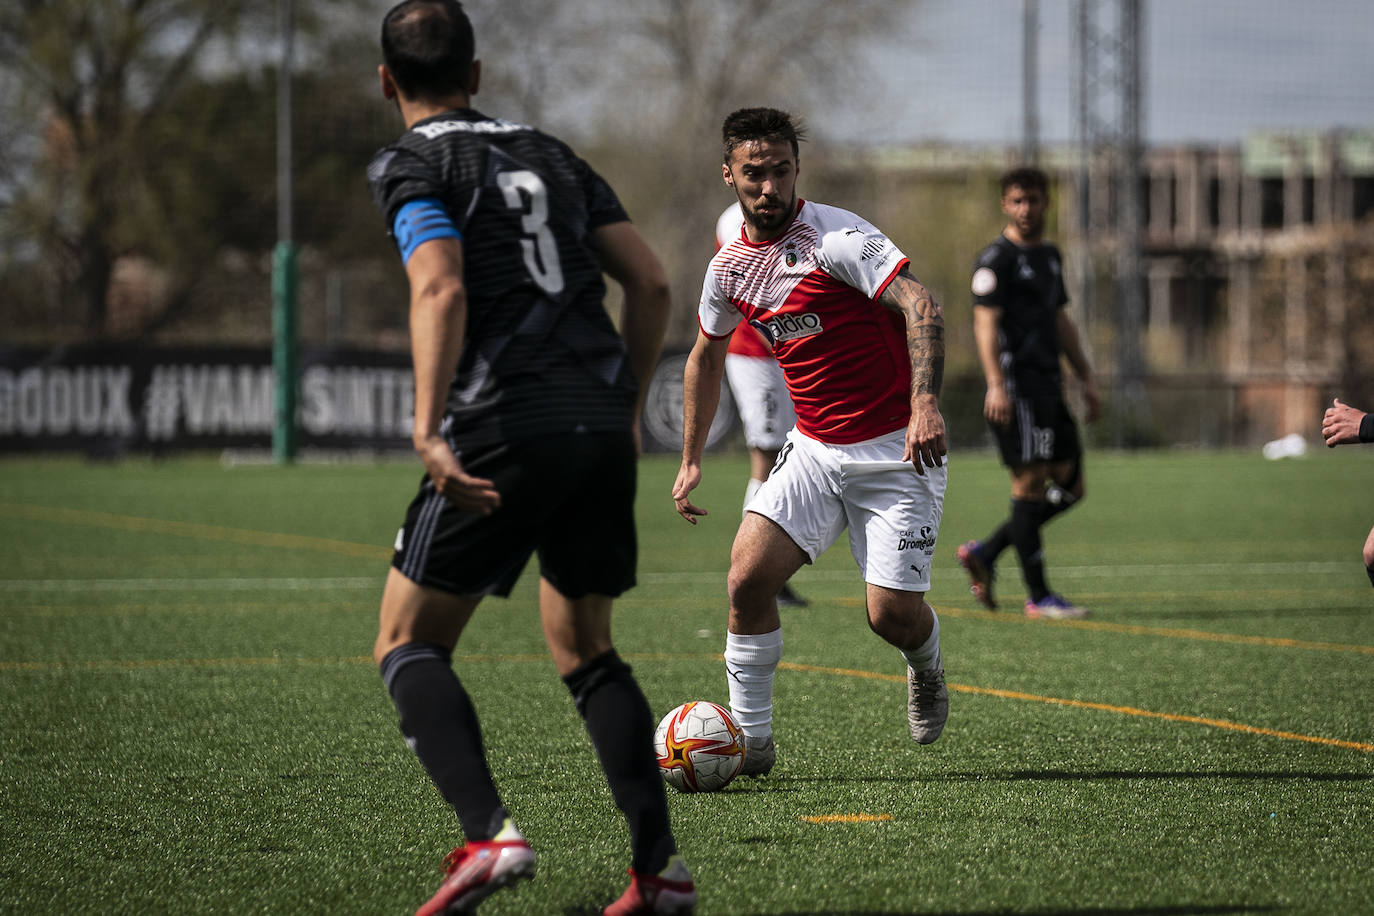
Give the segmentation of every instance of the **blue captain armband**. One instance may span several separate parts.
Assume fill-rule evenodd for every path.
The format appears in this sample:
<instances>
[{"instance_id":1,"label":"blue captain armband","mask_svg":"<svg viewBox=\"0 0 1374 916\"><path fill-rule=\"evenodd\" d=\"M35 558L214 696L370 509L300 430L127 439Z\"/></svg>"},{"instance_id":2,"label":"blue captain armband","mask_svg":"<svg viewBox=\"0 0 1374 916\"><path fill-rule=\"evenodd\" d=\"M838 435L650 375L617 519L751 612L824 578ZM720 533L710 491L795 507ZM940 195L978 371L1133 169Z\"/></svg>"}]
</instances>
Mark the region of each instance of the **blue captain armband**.
<instances>
[{"instance_id":1,"label":"blue captain armband","mask_svg":"<svg viewBox=\"0 0 1374 916\"><path fill-rule=\"evenodd\" d=\"M442 238L462 239L462 235L453 223L441 201L437 198L427 197L412 200L403 205L396 214L393 225L393 232L403 263L407 262L415 250L426 241Z\"/></svg>"}]
</instances>

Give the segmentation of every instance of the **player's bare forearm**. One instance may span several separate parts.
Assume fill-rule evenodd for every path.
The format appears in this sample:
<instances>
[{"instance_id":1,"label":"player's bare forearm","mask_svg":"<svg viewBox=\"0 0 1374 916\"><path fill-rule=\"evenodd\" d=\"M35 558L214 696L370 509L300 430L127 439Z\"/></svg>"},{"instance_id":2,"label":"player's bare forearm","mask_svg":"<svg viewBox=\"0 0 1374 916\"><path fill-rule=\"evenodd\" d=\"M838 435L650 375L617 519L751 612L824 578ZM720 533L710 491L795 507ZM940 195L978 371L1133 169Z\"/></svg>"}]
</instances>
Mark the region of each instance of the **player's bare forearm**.
<instances>
[{"instance_id":1,"label":"player's bare forearm","mask_svg":"<svg viewBox=\"0 0 1374 916\"><path fill-rule=\"evenodd\" d=\"M718 406L728 340L715 341L700 332L684 368L683 407L683 443L682 464L674 484L672 493L675 509L689 523L696 524L697 518L709 513L691 502L690 495L702 479L700 463L711 424Z\"/></svg>"},{"instance_id":2,"label":"player's bare forearm","mask_svg":"<svg viewBox=\"0 0 1374 916\"><path fill-rule=\"evenodd\" d=\"M1001 313L1000 309L984 305L975 304L973 308L973 325L976 350L980 365L984 373L986 384L989 389L1004 387L1004 379L1000 365L998 333Z\"/></svg>"},{"instance_id":3,"label":"player's bare forearm","mask_svg":"<svg viewBox=\"0 0 1374 916\"><path fill-rule=\"evenodd\" d=\"M436 239L424 243L415 250L406 266L411 292L409 318L415 393L413 438L418 451L426 440L438 434L449 386L456 372L461 355L467 312L466 291L462 281L462 250L457 240Z\"/></svg>"},{"instance_id":4,"label":"player's bare forearm","mask_svg":"<svg viewBox=\"0 0 1374 916\"><path fill-rule=\"evenodd\" d=\"M1061 308L1057 318L1057 331L1063 353L1083 386L1082 391L1086 409L1086 420L1091 423L1096 421L1101 415L1101 401L1096 379L1074 323L1068 316L1066 311Z\"/></svg>"},{"instance_id":5,"label":"player's bare forearm","mask_svg":"<svg viewBox=\"0 0 1374 916\"><path fill-rule=\"evenodd\" d=\"M904 267L887 287L879 301L904 316L911 369L911 414L906 435L904 459L912 462L917 472L923 474L924 468L940 466L947 451L945 425L938 405L945 360L943 311L927 289Z\"/></svg>"},{"instance_id":6,"label":"player's bare forearm","mask_svg":"<svg viewBox=\"0 0 1374 916\"><path fill-rule=\"evenodd\" d=\"M626 345L629 367L636 380L637 390L634 414L636 425L643 413L654 371L657 365L667 327L670 301L665 285L660 291L646 290L633 295L629 287L625 287L625 303L621 326L622 334Z\"/></svg>"},{"instance_id":7,"label":"player's bare forearm","mask_svg":"<svg viewBox=\"0 0 1374 916\"><path fill-rule=\"evenodd\" d=\"M729 340L714 341L700 332L685 364L683 390L683 463L700 464L708 433L719 405L720 390L724 374L724 359Z\"/></svg>"},{"instance_id":8,"label":"player's bare forearm","mask_svg":"<svg viewBox=\"0 0 1374 916\"><path fill-rule=\"evenodd\" d=\"M1006 387L1000 361L999 331L1001 308L976 302L973 309L973 323L976 352L985 377L986 389L984 407L984 418L1002 427L1011 421L1011 402Z\"/></svg>"},{"instance_id":9,"label":"player's bare forearm","mask_svg":"<svg viewBox=\"0 0 1374 916\"><path fill-rule=\"evenodd\" d=\"M928 290L904 267L885 289L880 300L883 304L904 316L912 376L911 383L912 407L916 407L916 398L925 395L939 396L943 379L945 355L943 310Z\"/></svg>"},{"instance_id":10,"label":"player's bare forearm","mask_svg":"<svg viewBox=\"0 0 1374 916\"><path fill-rule=\"evenodd\" d=\"M1057 321L1057 330L1062 350L1078 378L1086 384L1093 381L1093 372L1082 345L1076 326L1063 309L1060 309Z\"/></svg>"},{"instance_id":11,"label":"player's bare forearm","mask_svg":"<svg viewBox=\"0 0 1374 916\"><path fill-rule=\"evenodd\" d=\"M437 491L457 508L486 515L500 508L500 497L492 481L467 474L445 438L440 433L447 393L460 361L467 315L466 291L462 279L462 248L458 240L436 239L425 242L414 251L406 266L411 292L409 319L415 391L413 445Z\"/></svg>"}]
</instances>

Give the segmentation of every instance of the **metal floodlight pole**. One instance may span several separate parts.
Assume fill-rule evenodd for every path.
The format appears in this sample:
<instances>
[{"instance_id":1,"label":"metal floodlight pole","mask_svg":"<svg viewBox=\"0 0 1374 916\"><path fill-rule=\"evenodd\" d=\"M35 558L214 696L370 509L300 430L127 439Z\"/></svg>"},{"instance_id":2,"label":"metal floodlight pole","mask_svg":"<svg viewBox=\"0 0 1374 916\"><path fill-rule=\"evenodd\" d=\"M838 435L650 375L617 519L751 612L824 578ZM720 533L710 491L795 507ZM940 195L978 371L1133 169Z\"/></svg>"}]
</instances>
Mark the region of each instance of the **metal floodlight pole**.
<instances>
[{"instance_id":1,"label":"metal floodlight pole","mask_svg":"<svg viewBox=\"0 0 1374 916\"><path fill-rule=\"evenodd\" d=\"M1083 319L1083 328L1089 342L1092 338L1092 319L1095 303L1095 272L1092 247L1093 231L1090 164L1093 152L1093 137L1090 123L1089 12L1083 0L1078 0L1072 9L1075 61L1074 74L1077 157L1077 235L1075 250L1078 272L1077 298Z\"/></svg>"},{"instance_id":2,"label":"metal floodlight pole","mask_svg":"<svg viewBox=\"0 0 1374 916\"><path fill-rule=\"evenodd\" d=\"M1038 89L1038 0L1022 0L1023 14L1023 72L1022 76L1023 96L1023 119L1022 164L1036 165L1039 157L1039 125L1037 101Z\"/></svg>"},{"instance_id":3,"label":"metal floodlight pole","mask_svg":"<svg viewBox=\"0 0 1374 916\"><path fill-rule=\"evenodd\" d=\"M1144 386L1145 366L1143 342L1145 311L1143 236L1144 208L1142 182L1142 102L1141 0L1122 0L1121 11L1122 26L1121 59L1122 80L1121 111L1122 128L1117 175L1120 207L1118 220L1117 283L1120 310L1118 346L1118 358L1122 397L1118 419L1121 444L1138 444L1148 422L1148 411Z\"/></svg>"},{"instance_id":4,"label":"metal floodlight pole","mask_svg":"<svg viewBox=\"0 0 1374 916\"><path fill-rule=\"evenodd\" d=\"M1142 8L1141 0L1076 0L1073 8L1078 58L1078 163L1081 282L1080 293L1086 308L1094 290L1095 254L1111 254L1115 277L1113 288L1113 325L1116 361L1111 412L1114 444L1119 447L1140 444L1149 421L1145 391L1143 243L1142 134L1143 111Z\"/></svg>"},{"instance_id":5,"label":"metal floodlight pole","mask_svg":"<svg viewBox=\"0 0 1374 916\"><path fill-rule=\"evenodd\" d=\"M296 416L297 410L298 368L297 338L298 332L298 283L296 253L293 237L292 126L292 86L294 43L293 0L279 0L281 54L277 77L277 153L278 241L274 252L272 273L274 402L273 453L276 463L285 464L295 461L297 442Z\"/></svg>"}]
</instances>

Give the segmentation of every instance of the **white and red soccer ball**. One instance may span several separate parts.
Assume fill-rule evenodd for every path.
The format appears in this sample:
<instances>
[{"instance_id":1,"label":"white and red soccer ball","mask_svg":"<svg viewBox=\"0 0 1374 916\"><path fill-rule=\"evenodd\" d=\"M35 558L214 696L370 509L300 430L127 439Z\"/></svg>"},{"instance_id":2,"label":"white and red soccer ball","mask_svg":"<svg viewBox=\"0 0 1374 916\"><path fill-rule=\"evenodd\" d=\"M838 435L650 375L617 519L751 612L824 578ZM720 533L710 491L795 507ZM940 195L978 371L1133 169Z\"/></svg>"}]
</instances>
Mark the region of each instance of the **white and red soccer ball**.
<instances>
[{"instance_id":1,"label":"white and red soccer ball","mask_svg":"<svg viewBox=\"0 0 1374 916\"><path fill-rule=\"evenodd\" d=\"M692 701L678 706L666 715L658 725L654 741L658 765L663 778L676 789L685 793L708 792L720 790L730 783L743 767L746 752L744 734L727 709L709 701Z\"/></svg>"}]
</instances>

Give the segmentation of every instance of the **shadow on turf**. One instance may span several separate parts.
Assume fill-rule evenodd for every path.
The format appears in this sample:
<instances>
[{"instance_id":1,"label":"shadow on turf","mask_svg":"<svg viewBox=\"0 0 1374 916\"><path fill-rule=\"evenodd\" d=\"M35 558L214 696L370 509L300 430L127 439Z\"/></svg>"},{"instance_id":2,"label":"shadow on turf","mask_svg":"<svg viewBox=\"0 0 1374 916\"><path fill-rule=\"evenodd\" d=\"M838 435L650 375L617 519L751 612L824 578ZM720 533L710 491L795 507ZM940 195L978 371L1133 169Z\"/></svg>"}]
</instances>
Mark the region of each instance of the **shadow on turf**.
<instances>
[{"instance_id":1,"label":"shadow on turf","mask_svg":"<svg viewBox=\"0 0 1374 916\"><path fill-rule=\"evenodd\" d=\"M1207 906L1181 905L1158 907L1111 908L1093 907L1024 910L1020 909L1004 909L973 911L883 910L815 910L781 911L773 916L1008 916L1013 913L1023 916L1228 916L1232 914L1247 914L1276 912L1284 908L1272 906L1251 906L1236 904ZM562 916L598 916L603 911L595 908L577 907L565 909ZM737 916L749 916L746 910L731 910Z\"/></svg>"},{"instance_id":2,"label":"shadow on turf","mask_svg":"<svg viewBox=\"0 0 1374 916\"><path fill-rule=\"evenodd\" d=\"M1000 916L1016 913L1020 916L1193 916L1226 916L1230 914L1240 914L1274 912L1281 908L1269 906L1254 907L1241 905L1200 906L1179 906L1124 908L1063 908L1030 910L1006 909L975 911L926 911L808 910L783 912L777 916L919 916Z\"/></svg>"}]
</instances>

